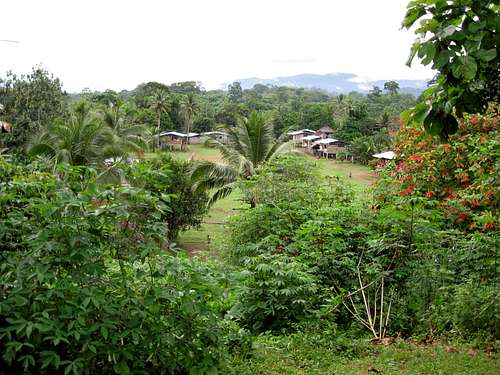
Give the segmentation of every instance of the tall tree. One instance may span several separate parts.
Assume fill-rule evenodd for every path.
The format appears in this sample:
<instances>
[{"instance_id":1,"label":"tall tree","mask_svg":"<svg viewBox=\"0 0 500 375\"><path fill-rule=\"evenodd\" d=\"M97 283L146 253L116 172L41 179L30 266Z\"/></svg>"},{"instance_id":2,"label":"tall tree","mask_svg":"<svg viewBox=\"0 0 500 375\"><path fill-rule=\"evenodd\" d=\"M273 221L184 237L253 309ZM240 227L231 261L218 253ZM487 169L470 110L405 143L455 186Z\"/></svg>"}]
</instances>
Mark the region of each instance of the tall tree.
<instances>
[{"instance_id":1,"label":"tall tree","mask_svg":"<svg viewBox=\"0 0 500 375\"><path fill-rule=\"evenodd\" d=\"M250 113L249 117L240 119L235 127L226 126L225 130L229 135L229 144L223 144L217 141L213 141L214 146L220 150L224 163L215 163L207 161L198 162L193 169L192 176L198 188L206 190L215 189L215 193L211 197L209 204L230 194L239 179L246 179L254 175L258 166L272 159L277 155L289 150L288 144L274 138L271 119L268 115L254 111ZM255 201L251 200L251 205L255 206Z\"/></svg>"},{"instance_id":2,"label":"tall tree","mask_svg":"<svg viewBox=\"0 0 500 375\"><path fill-rule=\"evenodd\" d=\"M43 68L35 67L30 74L18 76L10 72L4 78L0 78L0 101L4 107L3 119L13 125L12 131L6 139L6 145L13 148L21 148L29 138L43 127L48 125L53 122L55 118L62 116L65 112L65 94L62 90L61 82Z\"/></svg>"},{"instance_id":3,"label":"tall tree","mask_svg":"<svg viewBox=\"0 0 500 375\"><path fill-rule=\"evenodd\" d=\"M388 91L389 93L389 94L393 95L397 94L400 87L399 88L399 83L395 81L388 81L384 83L384 90Z\"/></svg>"},{"instance_id":4,"label":"tall tree","mask_svg":"<svg viewBox=\"0 0 500 375\"><path fill-rule=\"evenodd\" d=\"M160 150L160 141L161 119L161 114L167 112L169 108L169 99L166 91L162 90L156 90L150 98L149 103L150 109L154 111L157 117L157 126L155 138L156 137L156 141L157 150Z\"/></svg>"},{"instance_id":5,"label":"tall tree","mask_svg":"<svg viewBox=\"0 0 500 375\"><path fill-rule=\"evenodd\" d=\"M127 152L142 152L147 145L149 136L149 132L146 126L141 124L135 124L131 122L124 112L121 105L117 105L109 104L107 108L103 111L102 117L104 125L100 136L104 145L103 154L107 157L113 157L120 156Z\"/></svg>"},{"instance_id":6,"label":"tall tree","mask_svg":"<svg viewBox=\"0 0 500 375\"><path fill-rule=\"evenodd\" d=\"M185 125L185 129L186 133L188 136L185 143L189 144L189 134L191 131L195 114L198 108L194 95L190 93L186 96L184 101L183 104L183 113Z\"/></svg>"},{"instance_id":7,"label":"tall tree","mask_svg":"<svg viewBox=\"0 0 500 375\"><path fill-rule=\"evenodd\" d=\"M99 142L102 129L102 123L98 121L98 118L91 113L89 105L85 102L81 102L76 105L74 110L70 115L67 121L57 120L39 133L34 134L28 144L27 150L30 155L43 155L52 158L55 164L66 162L73 165L94 165L103 160L102 151L102 144Z\"/></svg>"},{"instance_id":8,"label":"tall tree","mask_svg":"<svg viewBox=\"0 0 500 375\"><path fill-rule=\"evenodd\" d=\"M243 97L243 92L242 87L240 82L236 81L237 82L234 82L228 86L228 94L229 100L233 103L240 103Z\"/></svg>"},{"instance_id":9,"label":"tall tree","mask_svg":"<svg viewBox=\"0 0 500 375\"><path fill-rule=\"evenodd\" d=\"M369 91L369 95L373 97L380 97L382 93L382 90L377 86L373 86L371 90Z\"/></svg>"}]
</instances>

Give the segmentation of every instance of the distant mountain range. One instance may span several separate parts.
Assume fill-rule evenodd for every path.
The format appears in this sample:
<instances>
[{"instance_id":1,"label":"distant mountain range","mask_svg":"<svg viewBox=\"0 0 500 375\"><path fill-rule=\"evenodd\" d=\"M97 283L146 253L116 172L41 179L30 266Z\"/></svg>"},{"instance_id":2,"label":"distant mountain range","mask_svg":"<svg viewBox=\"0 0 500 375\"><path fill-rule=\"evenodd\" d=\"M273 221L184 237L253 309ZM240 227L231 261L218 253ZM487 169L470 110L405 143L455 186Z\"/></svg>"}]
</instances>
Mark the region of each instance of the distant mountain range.
<instances>
[{"instance_id":1,"label":"distant mountain range","mask_svg":"<svg viewBox=\"0 0 500 375\"><path fill-rule=\"evenodd\" d=\"M254 78L249 78L237 80L241 83L243 89L250 89L256 84L272 85L277 86L299 87L311 89L318 89L326 91L330 93L348 93L352 91L366 93L374 86L379 86L382 90L386 80L369 81L363 80L355 74L347 73L334 73L330 74L302 74L291 76L286 76L268 79ZM396 80L399 84L401 93L410 93L418 96L427 86L427 80ZM223 89L226 89L229 83L223 84Z\"/></svg>"}]
</instances>

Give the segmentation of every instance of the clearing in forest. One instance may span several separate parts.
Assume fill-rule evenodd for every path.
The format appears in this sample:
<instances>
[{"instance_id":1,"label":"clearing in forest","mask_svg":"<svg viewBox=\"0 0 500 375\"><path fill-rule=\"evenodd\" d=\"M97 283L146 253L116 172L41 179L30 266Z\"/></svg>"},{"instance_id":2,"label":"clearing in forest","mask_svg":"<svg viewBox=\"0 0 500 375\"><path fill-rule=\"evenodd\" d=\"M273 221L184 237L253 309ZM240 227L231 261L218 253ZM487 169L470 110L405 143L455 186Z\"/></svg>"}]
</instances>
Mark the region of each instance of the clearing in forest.
<instances>
[{"instance_id":1,"label":"clearing in forest","mask_svg":"<svg viewBox=\"0 0 500 375\"><path fill-rule=\"evenodd\" d=\"M217 248L212 245L215 243L220 243L224 238L224 224L228 217L237 214L238 210L246 207L247 205L241 201L239 192L237 190L227 197L216 202L211 208L200 228L196 229L191 229L181 233L179 237L179 246L184 249L191 255L195 255L202 251L205 253L217 252ZM316 159L309 155L305 156L315 161L319 171L322 176L335 176L349 178L349 173L351 176L350 180L353 184L361 188L367 187L375 181L375 177L369 167L349 162L326 159ZM214 162L218 162L222 160L219 151L215 148L209 148L197 143L197 145L189 145L187 152L174 152L173 155L177 158L185 160L206 160Z\"/></svg>"}]
</instances>

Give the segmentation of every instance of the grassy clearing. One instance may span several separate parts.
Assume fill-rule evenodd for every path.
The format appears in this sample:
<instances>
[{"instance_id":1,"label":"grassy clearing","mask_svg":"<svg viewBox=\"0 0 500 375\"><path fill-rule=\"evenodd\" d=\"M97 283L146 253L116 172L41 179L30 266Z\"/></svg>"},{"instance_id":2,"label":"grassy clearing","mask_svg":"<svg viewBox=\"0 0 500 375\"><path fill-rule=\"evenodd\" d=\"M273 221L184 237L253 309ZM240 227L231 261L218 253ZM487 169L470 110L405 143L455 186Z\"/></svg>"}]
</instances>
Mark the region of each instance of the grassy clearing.
<instances>
[{"instance_id":1,"label":"grassy clearing","mask_svg":"<svg viewBox=\"0 0 500 375\"><path fill-rule=\"evenodd\" d=\"M234 191L230 196L217 202L211 209L200 228L195 229L191 229L182 233L179 237L178 242L179 246L191 254L198 255L202 252L206 255L210 254L214 255L217 251L218 246L224 238L225 231L224 224L227 218L233 215L246 206L240 199L240 194ZM350 172L352 177L350 180L356 186L360 188L366 187L375 181L375 177L371 173L368 167L347 162L343 162L334 160L316 159L309 155L303 154L308 158L314 161L318 168L319 172L322 176L335 176L348 178ZM206 160L214 162L221 162L221 157L219 151L214 148L208 148L200 144L189 146L187 151L183 152L174 152L172 156L184 160Z\"/></svg>"},{"instance_id":2,"label":"grassy clearing","mask_svg":"<svg viewBox=\"0 0 500 375\"><path fill-rule=\"evenodd\" d=\"M190 254L199 256L201 251L205 255L215 255L219 244L223 241L225 232L224 225L225 221L231 216L237 213L239 209L245 207L244 203L240 201L240 196L238 192L234 192L224 199L220 200L213 205L200 228L194 228L184 232L179 236L178 243L180 247L186 250ZM214 148L209 148L199 144L189 146L187 152L174 152L173 155L177 158L184 160L206 160L214 162L221 162L221 157L219 151Z\"/></svg>"},{"instance_id":3,"label":"grassy clearing","mask_svg":"<svg viewBox=\"0 0 500 375\"><path fill-rule=\"evenodd\" d=\"M288 336L262 336L256 339L254 354L249 358L234 356L231 366L235 374L246 375L255 374L278 375L284 374L297 375L314 375L318 374L345 375L381 374L390 375L402 374L415 375L434 375L438 374L449 375L492 375L500 373L500 362L496 356L486 352L474 349L470 346L463 344L451 347L443 344L423 345L400 340L389 346L374 345L364 340L349 339L345 338L343 343L334 338L329 341L324 339L320 342L315 341L313 337L301 334Z\"/></svg>"},{"instance_id":4,"label":"grassy clearing","mask_svg":"<svg viewBox=\"0 0 500 375\"><path fill-rule=\"evenodd\" d=\"M355 184L363 186L370 185L375 182L376 178L369 167L347 161L342 161L331 159L325 159L323 158L319 159L304 153L305 156L315 162L321 175L326 176L335 176L349 178L349 174L351 174L350 180Z\"/></svg>"},{"instance_id":5,"label":"grassy clearing","mask_svg":"<svg viewBox=\"0 0 500 375\"><path fill-rule=\"evenodd\" d=\"M178 242L179 246L184 249L189 253L193 255L200 255L199 252L202 251L207 255L215 255L219 246L224 240L225 230L224 224L227 219L238 212L238 210L243 208L247 205L241 202L239 192L236 191L224 199L220 200L213 205L200 228L194 228L181 233Z\"/></svg>"}]
</instances>

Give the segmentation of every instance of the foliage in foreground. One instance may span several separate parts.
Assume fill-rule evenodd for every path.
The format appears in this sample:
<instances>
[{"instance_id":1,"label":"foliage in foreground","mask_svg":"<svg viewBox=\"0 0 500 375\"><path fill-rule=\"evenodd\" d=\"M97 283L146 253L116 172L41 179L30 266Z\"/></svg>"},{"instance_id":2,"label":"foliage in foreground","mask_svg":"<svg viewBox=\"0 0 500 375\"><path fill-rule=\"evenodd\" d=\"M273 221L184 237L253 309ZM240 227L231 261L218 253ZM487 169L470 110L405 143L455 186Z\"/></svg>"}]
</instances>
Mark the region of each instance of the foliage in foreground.
<instances>
[{"instance_id":1,"label":"foliage in foreground","mask_svg":"<svg viewBox=\"0 0 500 375\"><path fill-rule=\"evenodd\" d=\"M377 194L380 202L387 201L391 195L398 194L402 196L416 198L426 198L438 204L451 226L471 231L487 231L496 227L499 221L500 183L500 130L498 116L492 111L485 116L475 115L467 116L460 122L458 130L446 143L441 143L434 137L422 131L419 126L402 123L395 147L398 157L397 161L388 165L379 181Z\"/></svg>"},{"instance_id":2,"label":"foliage in foreground","mask_svg":"<svg viewBox=\"0 0 500 375\"><path fill-rule=\"evenodd\" d=\"M85 168L61 167L58 177L41 172L30 172L24 168L0 161L0 214L1 272L0 327L1 367L11 372L44 373L62 372L66 374L99 373L129 374L134 373L204 373L215 370L222 356L221 321L217 308L221 295L212 271L204 264L162 251L168 227L160 220L171 204L166 197L162 200L143 189L131 187L103 187L95 184L95 171Z\"/></svg>"},{"instance_id":3,"label":"foliage in foreground","mask_svg":"<svg viewBox=\"0 0 500 375\"><path fill-rule=\"evenodd\" d=\"M157 155L153 158L146 160L140 160L126 167L125 177L131 185L148 191L154 196L168 204L168 209L161 213L161 221L166 223L169 229L167 235L169 239L175 239L180 231L199 226L203 218L207 211L207 206L208 196L207 192L201 189L194 189L194 181L190 178L191 168L191 163L176 159L167 154L163 153Z\"/></svg>"},{"instance_id":4,"label":"foliage in foreground","mask_svg":"<svg viewBox=\"0 0 500 375\"><path fill-rule=\"evenodd\" d=\"M303 167L301 159L285 158L266 166L256 178L245 185L260 199L257 206L231 219L230 257L242 270L237 302L233 311L235 318L245 326L257 332L290 328L295 322L307 320L314 316L324 316L345 327L352 326L354 319L380 339L384 334L410 336L452 332L467 337L478 335L487 340L498 338L500 333L495 307L498 302L498 277L495 271L497 263L495 250L498 245L497 232L468 234L451 229L434 202L424 198L420 200L397 196L381 207L373 208L341 181L333 180L326 185L319 184L313 173L303 168L290 168L295 162L297 167Z\"/></svg>"},{"instance_id":5,"label":"foliage in foreground","mask_svg":"<svg viewBox=\"0 0 500 375\"><path fill-rule=\"evenodd\" d=\"M226 126L225 130L229 135L229 141L227 145L214 140L213 145L218 148L225 163L216 163L205 161L195 164L192 175L198 187L203 190L216 189L209 202L212 203L226 196L232 192L238 179L246 179L255 174L258 166L264 164L283 152L287 150L287 144L274 138L272 124L269 117L263 113L251 112L248 118L243 118L233 127ZM255 205L254 199L250 199L250 204Z\"/></svg>"},{"instance_id":6,"label":"foliage in foreground","mask_svg":"<svg viewBox=\"0 0 500 375\"><path fill-rule=\"evenodd\" d=\"M418 23L419 27L414 30L417 38L413 45L407 65L409 65L417 54L423 65L431 65L437 72L430 87L423 94L423 101L415 107L410 120L418 124L422 123L429 134L438 135L445 139L458 130L457 118L462 119L465 114L484 114L490 102L500 102L500 55L498 54L500 5L495 1L462 0L455 2L440 0L414 0L409 2L406 15L402 26L408 29Z\"/></svg>"}]
</instances>

